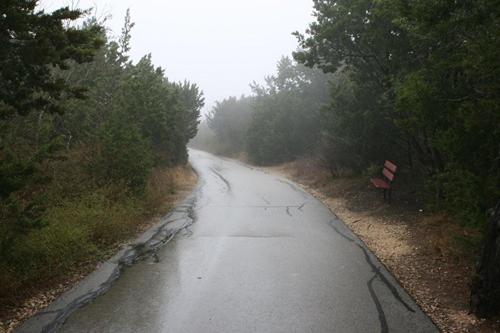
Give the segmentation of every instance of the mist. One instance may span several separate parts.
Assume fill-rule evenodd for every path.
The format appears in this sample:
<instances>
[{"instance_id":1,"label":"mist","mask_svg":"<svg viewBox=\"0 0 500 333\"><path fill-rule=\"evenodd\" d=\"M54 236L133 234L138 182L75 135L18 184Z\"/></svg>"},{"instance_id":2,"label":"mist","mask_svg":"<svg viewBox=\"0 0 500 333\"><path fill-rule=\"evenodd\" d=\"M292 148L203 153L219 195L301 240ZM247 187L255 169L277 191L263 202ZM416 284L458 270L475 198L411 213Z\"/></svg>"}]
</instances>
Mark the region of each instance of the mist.
<instances>
[{"instance_id":1,"label":"mist","mask_svg":"<svg viewBox=\"0 0 500 333\"><path fill-rule=\"evenodd\" d=\"M0 9L0 332L207 332L327 332L465 332L500 331L500 125L500 41L498 32L500 8L494 1L321 0L156 0L34 0L1 2Z\"/></svg>"},{"instance_id":2,"label":"mist","mask_svg":"<svg viewBox=\"0 0 500 333\"><path fill-rule=\"evenodd\" d=\"M98 18L107 20L105 24L111 31L111 35L119 36L126 10L130 8L132 20L135 24L132 32L131 49L131 58L137 62L146 53L152 53L153 63L165 69L170 80L181 81L187 79L198 84L204 92L206 103L202 113L206 114L213 106L215 101L220 100L228 96L237 96L250 93L249 82L262 81L265 76L273 72L276 63L282 55L288 55L297 48L297 40L291 33L295 31L304 31L312 18L312 0L265 0L245 1L223 0L208 1L200 0L148 1L124 0L107 0L103 1L81 0L75 5L79 8L91 8L94 15ZM42 3L44 8L53 9L66 5L72 6L73 2L66 0L47 0Z\"/></svg>"}]
</instances>

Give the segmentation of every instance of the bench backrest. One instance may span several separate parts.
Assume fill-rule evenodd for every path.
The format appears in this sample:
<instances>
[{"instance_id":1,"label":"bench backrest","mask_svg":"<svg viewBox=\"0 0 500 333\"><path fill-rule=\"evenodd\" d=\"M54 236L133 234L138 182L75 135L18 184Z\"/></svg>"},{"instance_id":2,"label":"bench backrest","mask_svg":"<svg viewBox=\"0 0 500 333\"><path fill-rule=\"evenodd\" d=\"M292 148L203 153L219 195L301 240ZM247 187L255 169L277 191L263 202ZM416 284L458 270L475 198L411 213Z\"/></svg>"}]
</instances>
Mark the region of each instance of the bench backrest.
<instances>
[{"instance_id":1,"label":"bench backrest","mask_svg":"<svg viewBox=\"0 0 500 333\"><path fill-rule=\"evenodd\" d=\"M396 171L397 171L397 167L395 164L388 160L386 160L384 164L383 175L387 178L389 182L392 182L394 180Z\"/></svg>"}]
</instances>

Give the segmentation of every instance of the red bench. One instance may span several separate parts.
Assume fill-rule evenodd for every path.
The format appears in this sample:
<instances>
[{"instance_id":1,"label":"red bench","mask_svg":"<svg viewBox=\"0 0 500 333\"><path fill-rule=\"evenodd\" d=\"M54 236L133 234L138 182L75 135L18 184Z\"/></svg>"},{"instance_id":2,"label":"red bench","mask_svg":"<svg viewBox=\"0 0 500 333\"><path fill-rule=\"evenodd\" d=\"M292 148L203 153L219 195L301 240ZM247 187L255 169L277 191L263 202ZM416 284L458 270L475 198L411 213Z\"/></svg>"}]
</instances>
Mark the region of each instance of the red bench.
<instances>
[{"instance_id":1,"label":"red bench","mask_svg":"<svg viewBox=\"0 0 500 333\"><path fill-rule=\"evenodd\" d=\"M386 160L384 166L382 173L382 178L372 178L371 183L377 188L383 190L384 200L388 197L389 204L391 201L392 187L392 183L395 177L395 174L397 170L397 166L390 161Z\"/></svg>"}]
</instances>

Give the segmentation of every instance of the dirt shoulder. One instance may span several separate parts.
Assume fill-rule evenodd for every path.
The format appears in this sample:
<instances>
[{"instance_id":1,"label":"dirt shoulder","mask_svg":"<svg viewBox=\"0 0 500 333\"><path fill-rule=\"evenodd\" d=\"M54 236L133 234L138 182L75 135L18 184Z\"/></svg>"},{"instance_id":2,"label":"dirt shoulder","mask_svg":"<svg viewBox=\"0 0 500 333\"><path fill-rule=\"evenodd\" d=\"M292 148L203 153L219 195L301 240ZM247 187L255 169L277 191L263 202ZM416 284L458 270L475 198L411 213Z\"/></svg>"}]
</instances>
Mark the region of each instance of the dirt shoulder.
<instances>
[{"instance_id":1,"label":"dirt shoulder","mask_svg":"<svg viewBox=\"0 0 500 333\"><path fill-rule=\"evenodd\" d=\"M128 243L136 237L132 237L132 239L123 240L109 247L106 252L107 254L98 261L94 261L82 262L71 272L61 279L52 281L46 281L45 285L40 285L37 292L32 292L30 296L21 300L17 304L11 305L6 309L2 309L0 319L0 333L10 333L24 321L46 307L62 294L73 287L98 268ZM165 194L157 204L154 210L154 217L141 221L137 225L136 236L140 235L151 227L157 224L162 216L163 216L173 207L181 202L191 193L195 186L198 178L196 174L190 166L178 167L166 171L173 184L174 191ZM158 181L158 186L162 185L162 181Z\"/></svg>"},{"instance_id":2,"label":"dirt shoulder","mask_svg":"<svg viewBox=\"0 0 500 333\"><path fill-rule=\"evenodd\" d=\"M328 172L313 161L294 162L275 167L264 168L265 171L282 175L300 184L332 210L353 232L357 234L396 278L423 310L436 324L442 332L500 332L500 322L481 320L469 313L469 289L474 270L474 260L470 244L466 241L475 231L459 226L444 215L428 213L416 204L407 201L395 192L392 205L383 202L382 194L370 185L368 178L348 178L332 180Z\"/></svg>"}]
</instances>

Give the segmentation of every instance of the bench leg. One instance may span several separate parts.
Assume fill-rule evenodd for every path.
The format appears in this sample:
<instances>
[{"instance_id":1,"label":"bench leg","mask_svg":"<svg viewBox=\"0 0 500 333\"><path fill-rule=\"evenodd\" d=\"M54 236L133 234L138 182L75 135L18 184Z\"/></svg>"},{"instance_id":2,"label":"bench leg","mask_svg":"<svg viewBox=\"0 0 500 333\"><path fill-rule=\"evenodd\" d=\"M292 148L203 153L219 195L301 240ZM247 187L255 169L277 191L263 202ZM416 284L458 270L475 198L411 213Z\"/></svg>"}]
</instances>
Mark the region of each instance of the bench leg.
<instances>
[{"instance_id":1,"label":"bench leg","mask_svg":"<svg viewBox=\"0 0 500 333\"><path fill-rule=\"evenodd\" d=\"M390 205L392 198L392 189L389 189L388 192L388 201Z\"/></svg>"},{"instance_id":2,"label":"bench leg","mask_svg":"<svg viewBox=\"0 0 500 333\"><path fill-rule=\"evenodd\" d=\"M387 190L385 189L383 189L383 193L384 201L386 201L386 196Z\"/></svg>"}]
</instances>

